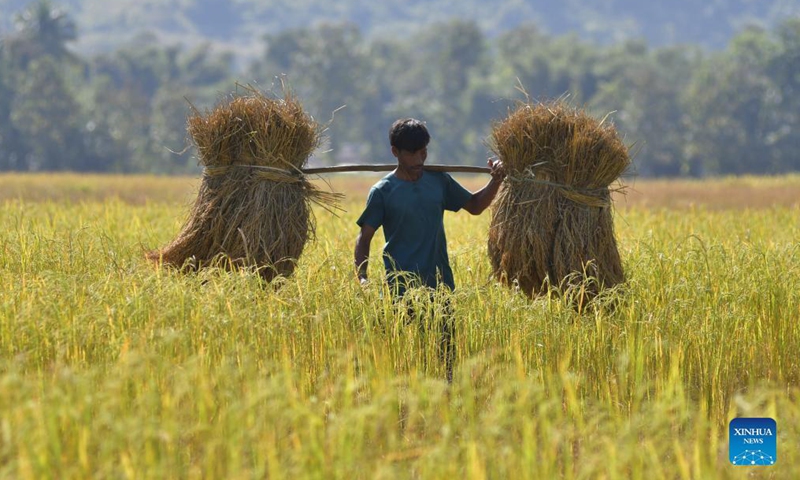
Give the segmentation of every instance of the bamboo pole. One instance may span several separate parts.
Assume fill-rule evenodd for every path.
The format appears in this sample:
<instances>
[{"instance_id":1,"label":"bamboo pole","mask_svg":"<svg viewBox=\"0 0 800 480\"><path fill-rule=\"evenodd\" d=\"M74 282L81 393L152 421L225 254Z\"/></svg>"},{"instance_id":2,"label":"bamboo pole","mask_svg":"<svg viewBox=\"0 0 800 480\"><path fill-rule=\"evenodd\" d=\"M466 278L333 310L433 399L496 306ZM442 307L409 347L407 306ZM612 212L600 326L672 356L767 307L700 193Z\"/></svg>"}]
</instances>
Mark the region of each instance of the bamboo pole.
<instances>
[{"instance_id":1,"label":"bamboo pole","mask_svg":"<svg viewBox=\"0 0 800 480\"><path fill-rule=\"evenodd\" d=\"M331 173L354 172L381 172L394 170L398 164L370 164L368 165L341 165L325 167L307 168L302 169L303 174L318 174ZM490 173L490 169L486 167L459 165L430 164L423 167L427 170L454 173Z\"/></svg>"}]
</instances>

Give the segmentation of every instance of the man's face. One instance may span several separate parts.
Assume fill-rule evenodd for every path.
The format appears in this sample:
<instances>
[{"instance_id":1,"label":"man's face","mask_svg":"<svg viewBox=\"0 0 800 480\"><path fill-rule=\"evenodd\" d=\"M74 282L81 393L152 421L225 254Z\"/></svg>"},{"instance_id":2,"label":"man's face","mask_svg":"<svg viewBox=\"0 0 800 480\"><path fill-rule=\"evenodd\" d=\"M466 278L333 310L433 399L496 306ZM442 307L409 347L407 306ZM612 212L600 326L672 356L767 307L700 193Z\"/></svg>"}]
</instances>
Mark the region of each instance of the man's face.
<instances>
[{"instance_id":1,"label":"man's face","mask_svg":"<svg viewBox=\"0 0 800 480\"><path fill-rule=\"evenodd\" d=\"M415 151L401 150L395 147L392 147L392 153L397 158L399 169L413 180L419 179L422 176L424 163L427 157L427 146Z\"/></svg>"}]
</instances>

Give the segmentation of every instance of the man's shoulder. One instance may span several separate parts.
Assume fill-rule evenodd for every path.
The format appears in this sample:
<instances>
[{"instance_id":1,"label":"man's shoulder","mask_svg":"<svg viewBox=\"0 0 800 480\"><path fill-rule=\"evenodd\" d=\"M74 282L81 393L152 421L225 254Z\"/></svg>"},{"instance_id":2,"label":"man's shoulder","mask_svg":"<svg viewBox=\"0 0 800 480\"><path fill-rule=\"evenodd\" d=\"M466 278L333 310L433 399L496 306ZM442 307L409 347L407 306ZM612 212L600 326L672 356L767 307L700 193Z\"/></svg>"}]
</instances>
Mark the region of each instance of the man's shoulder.
<instances>
[{"instance_id":1,"label":"man's shoulder","mask_svg":"<svg viewBox=\"0 0 800 480\"><path fill-rule=\"evenodd\" d=\"M371 188L371 190L377 190L385 192L393 187L398 182L392 172L382 178L374 184Z\"/></svg>"}]
</instances>

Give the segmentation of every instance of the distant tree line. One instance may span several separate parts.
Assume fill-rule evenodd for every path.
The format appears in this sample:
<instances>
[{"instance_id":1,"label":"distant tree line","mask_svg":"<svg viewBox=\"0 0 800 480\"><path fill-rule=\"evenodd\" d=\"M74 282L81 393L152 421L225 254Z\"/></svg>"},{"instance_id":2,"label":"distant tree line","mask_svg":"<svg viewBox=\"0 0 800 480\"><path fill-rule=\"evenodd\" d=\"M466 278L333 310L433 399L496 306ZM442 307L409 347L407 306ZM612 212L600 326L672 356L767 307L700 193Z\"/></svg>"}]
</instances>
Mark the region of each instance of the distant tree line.
<instances>
[{"instance_id":1,"label":"distant tree line","mask_svg":"<svg viewBox=\"0 0 800 480\"><path fill-rule=\"evenodd\" d=\"M523 25L489 39L475 23L455 20L390 39L365 39L356 25L343 23L288 30L263 38L263 55L246 65L237 65L233 53L220 53L207 46L192 49L159 43L154 36L141 36L114 51L86 58L68 49L79 33L72 19L47 0L41 0L16 15L17 31L0 39L0 170L190 173L199 169L186 138L186 118L192 108L209 109L238 82L281 93L284 83L302 100L307 110L327 127L328 144L316 157L324 163L389 161L386 134L392 120L409 115L426 120L432 132L431 159L439 163L483 164L487 153L484 141L492 124L527 95L532 101L562 97L602 118L608 114L636 153L636 171L641 176L692 176L751 173L766 174L800 171L800 18L789 18L772 30L752 28L740 32L724 50L712 52L691 46L651 48L643 41L629 41L608 46L595 45L572 36L550 36L533 25Z\"/></svg>"}]
</instances>

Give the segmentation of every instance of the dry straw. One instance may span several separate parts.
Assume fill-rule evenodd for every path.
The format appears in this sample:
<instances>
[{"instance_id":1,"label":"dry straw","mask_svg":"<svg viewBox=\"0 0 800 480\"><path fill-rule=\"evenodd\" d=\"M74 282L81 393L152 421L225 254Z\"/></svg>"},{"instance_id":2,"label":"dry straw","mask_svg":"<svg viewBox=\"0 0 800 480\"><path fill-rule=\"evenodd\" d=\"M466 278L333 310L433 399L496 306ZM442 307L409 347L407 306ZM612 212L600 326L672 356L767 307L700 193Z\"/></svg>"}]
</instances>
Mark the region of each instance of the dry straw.
<instances>
[{"instance_id":1,"label":"dry straw","mask_svg":"<svg viewBox=\"0 0 800 480\"><path fill-rule=\"evenodd\" d=\"M489 233L488 248L494 275L503 282L516 285L529 296L541 294L554 287L559 291L572 291L580 294L580 305L586 299L591 298L603 288L624 282L624 275L614 233L610 187L630 165L628 150L610 123L597 120L582 111L559 100L539 104L523 103L504 120L494 124L488 143L493 152L504 162L507 178L495 204Z\"/></svg>"},{"instance_id":2,"label":"dry straw","mask_svg":"<svg viewBox=\"0 0 800 480\"><path fill-rule=\"evenodd\" d=\"M269 97L252 87L240 87L244 90L226 98L212 110L203 113L195 109L188 119L188 132L198 152L200 163L205 168L197 198L186 222L175 240L160 250L148 253L148 258L175 267L192 270L208 266L241 267L255 268L265 280L270 281L277 275L287 276L292 273L308 239L314 235L314 221L311 206L312 201L327 207L335 205L337 195L317 189L299 172L321 140L321 128L303 109L299 101L287 92L282 99Z\"/></svg>"}]
</instances>

